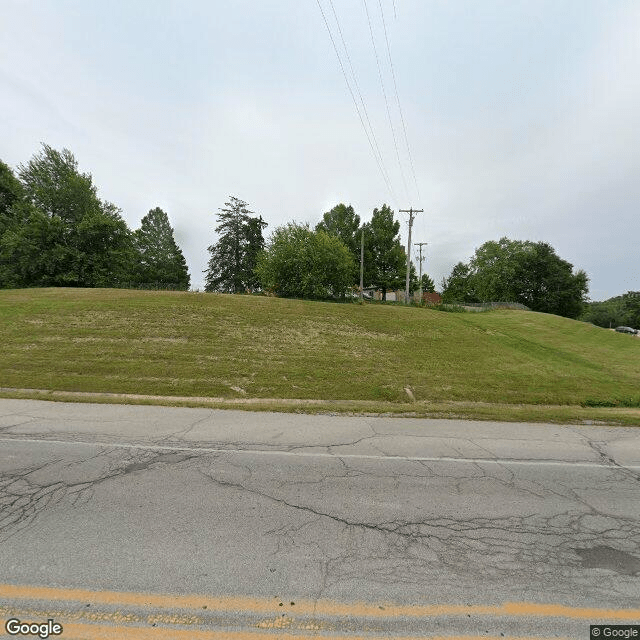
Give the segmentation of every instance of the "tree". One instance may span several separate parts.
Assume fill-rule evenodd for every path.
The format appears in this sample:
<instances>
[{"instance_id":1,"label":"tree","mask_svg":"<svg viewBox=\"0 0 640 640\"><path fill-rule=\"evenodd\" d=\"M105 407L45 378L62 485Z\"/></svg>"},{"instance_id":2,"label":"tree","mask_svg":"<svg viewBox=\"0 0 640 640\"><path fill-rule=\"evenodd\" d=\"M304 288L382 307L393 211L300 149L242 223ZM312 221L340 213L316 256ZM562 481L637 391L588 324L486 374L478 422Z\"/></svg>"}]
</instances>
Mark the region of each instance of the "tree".
<instances>
[{"instance_id":1,"label":"tree","mask_svg":"<svg viewBox=\"0 0 640 640\"><path fill-rule=\"evenodd\" d=\"M24 197L24 192L21 184L9 166L0 160L0 237L7 226L11 223L14 216L12 212L12 207L20 202Z\"/></svg>"},{"instance_id":2,"label":"tree","mask_svg":"<svg viewBox=\"0 0 640 640\"><path fill-rule=\"evenodd\" d=\"M425 273L426 274L422 274L422 287L423 293L431 293L435 292L435 284L433 280L429 275Z\"/></svg>"},{"instance_id":3,"label":"tree","mask_svg":"<svg viewBox=\"0 0 640 640\"><path fill-rule=\"evenodd\" d=\"M151 283L181 290L188 290L190 283L190 278L184 255L174 240L174 231L170 224L167 214L160 208L156 207L142 218L141 225L134 233L135 245L139 255L139 270L138 277L140 283Z\"/></svg>"},{"instance_id":4,"label":"tree","mask_svg":"<svg viewBox=\"0 0 640 640\"><path fill-rule=\"evenodd\" d=\"M41 152L33 156L26 165L19 165L18 172L28 198L32 204L50 218L57 217L69 224L77 223L90 213L101 211L101 203L97 195L97 189L93 184L91 174L79 173L77 161L69 149L58 151L43 143Z\"/></svg>"},{"instance_id":5,"label":"tree","mask_svg":"<svg viewBox=\"0 0 640 640\"><path fill-rule=\"evenodd\" d=\"M135 277L137 255L134 247L133 234L121 216L121 211L115 204L102 201L100 210L84 215L76 227L76 237L78 258L75 272L71 273L70 286L97 287L120 286L124 283L129 282Z\"/></svg>"},{"instance_id":6,"label":"tree","mask_svg":"<svg viewBox=\"0 0 640 640\"><path fill-rule=\"evenodd\" d=\"M347 290L351 285L354 262L352 254L340 239L327 233L321 229L315 231L311 230L308 224L302 225L292 222L276 229L272 235L267 249L260 254L258 261L257 274L263 286L282 296L317 299L323 299L344 297Z\"/></svg>"},{"instance_id":7,"label":"tree","mask_svg":"<svg viewBox=\"0 0 640 640\"><path fill-rule=\"evenodd\" d=\"M598 326L607 328L621 326L629 326L633 328L640 328L640 293L636 292L630 292L604 301L594 301L586 304L583 313L580 317L580 320L592 323Z\"/></svg>"},{"instance_id":8,"label":"tree","mask_svg":"<svg viewBox=\"0 0 640 640\"><path fill-rule=\"evenodd\" d=\"M50 259L49 252L43 250L44 247L50 246L61 231L46 216L29 204L22 202L13 205L10 210L11 218L7 217L10 221L0 236L0 288L13 288L36 285L54 265Z\"/></svg>"},{"instance_id":9,"label":"tree","mask_svg":"<svg viewBox=\"0 0 640 640\"><path fill-rule=\"evenodd\" d=\"M493 301L517 302L526 305L532 310L576 318L582 313L588 289L588 277L582 269L573 274L573 265L559 257L547 242L513 241L503 236L498 242L492 241L487 242L477 249L469 264L458 263L448 280L444 281L443 300L464 302Z\"/></svg>"},{"instance_id":10,"label":"tree","mask_svg":"<svg viewBox=\"0 0 640 640\"><path fill-rule=\"evenodd\" d=\"M588 290L588 278L583 269L573 273L573 265L559 257L548 243L541 242L535 243L525 242L513 260L517 264L514 280L516 284L515 299L535 311L550 313L572 318L578 318L583 312Z\"/></svg>"},{"instance_id":11,"label":"tree","mask_svg":"<svg viewBox=\"0 0 640 640\"><path fill-rule=\"evenodd\" d=\"M622 295L625 312L623 324L640 330L640 293L636 292L629 292Z\"/></svg>"},{"instance_id":12,"label":"tree","mask_svg":"<svg viewBox=\"0 0 640 640\"><path fill-rule=\"evenodd\" d=\"M404 285L406 277L406 253L400 242L399 235L400 223L394 219L394 214L388 205L384 204L380 209L374 209L371 221L363 225L365 230L365 250L364 273L365 286L373 286L382 290L382 298L386 301L386 292L390 289L398 289Z\"/></svg>"},{"instance_id":13,"label":"tree","mask_svg":"<svg viewBox=\"0 0 640 640\"><path fill-rule=\"evenodd\" d=\"M588 289L588 279L584 271L573 272L573 265L559 258L552 247L546 242L514 241L504 237L498 242L487 242L478 249L471 261L470 265L477 294L482 301L514 301L525 305L533 310L575 318L581 314Z\"/></svg>"},{"instance_id":14,"label":"tree","mask_svg":"<svg viewBox=\"0 0 640 640\"><path fill-rule=\"evenodd\" d=\"M471 275L471 271L468 265L462 262L458 262L453 268L449 277L442 280L442 300L447 303L476 302L478 301L474 291Z\"/></svg>"},{"instance_id":15,"label":"tree","mask_svg":"<svg viewBox=\"0 0 640 640\"><path fill-rule=\"evenodd\" d=\"M42 151L34 156L26 165L19 165L18 172L24 197L19 201L14 201L10 208L12 222L0 240L0 270L3 286L112 286L130 278L135 260L131 233L115 205L99 199L90 174L81 174L78 170L77 161L69 150L58 151L43 143Z\"/></svg>"},{"instance_id":16,"label":"tree","mask_svg":"<svg viewBox=\"0 0 640 640\"><path fill-rule=\"evenodd\" d=\"M525 244L519 241L512 241L503 236L498 242L488 241L478 248L469 263L470 272L476 294L481 301L517 301L518 293L522 291L527 285L520 281L521 272L520 265L523 258L522 254Z\"/></svg>"},{"instance_id":17,"label":"tree","mask_svg":"<svg viewBox=\"0 0 640 640\"><path fill-rule=\"evenodd\" d=\"M583 313L580 317L580 320L594 324L598 326L607 328L625 325L626 310L624 296L617 296L604 301L595 301L586 303Z\"/></svg>"},{"instance_id":18,"label":"tree","mask_svg":"<svg viewBox=\"0 0 640 640\"><path fill-rule=\"evenodd\" d=\"M205 290L238 293L257 286L255 271L257 256L264 247L263 228L267 226L261 217L252 218L245 202L235 197L231 196L224 208L220 208L217 218L219 223L215 230L220 236L218 242L207 248L211 255L206 272Z\"/></svg>"},{"instance_id":19,"label":"tree","mask_svg":"<svg viewBox=\"0 0 640 640\"><path fill-rule=\"evenodd\" d=\"M359 270L361 246L361 239L360 218L354 211L351 205L347 206L341 203L332 208L329 212L324 213L322 221L316 225L316 230L322 230L331 235L340 239L350 251L354 258L355 267L353 277L353 285L359 284Z\"/></svg>"},{"instance_id":20,"label":"tree","mask_svg":"<svg viewBox=\"0 0 640 640\"><path fill-rule=\"evenodd\" d=\"M260 215L259 217L250 218L245 229L246 237L246 245L243 263L243 269L246 279L245 285L251 290L260 289L261 284L257 275L256 270L258 262L258 257L265 247L265 243L263 231L267 226Z\"/></svg>"},{"instance_id":21,"label":"tree","mask_svg":"<svg viewBox=\"0 0 640 640\"><path fill-rule=\"evenodd\" d=\"M16 231L19 227L20 218L24 208L24 193L21 184L8 165L0 160L0 288L20 286L21 279L16 272L16 266L14 262L15 255L11 248Z\"/></svg>"}]
</instances>

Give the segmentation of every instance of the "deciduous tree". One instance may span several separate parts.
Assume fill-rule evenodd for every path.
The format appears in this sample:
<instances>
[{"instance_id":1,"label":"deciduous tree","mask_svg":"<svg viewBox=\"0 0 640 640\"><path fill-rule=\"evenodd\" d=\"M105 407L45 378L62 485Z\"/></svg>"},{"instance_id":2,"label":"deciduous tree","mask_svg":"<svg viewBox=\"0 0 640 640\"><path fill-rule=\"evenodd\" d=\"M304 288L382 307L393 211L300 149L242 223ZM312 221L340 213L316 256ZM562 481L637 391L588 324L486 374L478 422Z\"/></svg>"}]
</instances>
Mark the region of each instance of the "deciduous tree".
<instances>
[{"instance_id":1,"label":"deciduous tree","mask_svg":"<svg viewBox=\"0 0 640 640\"><path fill-rule=\"evenodd\" d=\"M624 318L624 325L629 326L633 328L640 329L640 294L637 292L630 293L632 292L623 295L625 313Z\"/></svg>"},{"instance_id":2,"label":"deciduous tree","mask_svg":"<svg viewBox=\"0 0 640 640\"><path fill-rule=\"evenodd\" d=\"M406 253L400 242L399 235L400 223L394 219L394 213L388 205L384 204L380 209L374 209L371 221L363 225L365 230L365 251L364 274L365 286L373 286L382 290L383 300L386 300L386 291L404 287L406 276Z\"/></svg>"},{"instance_id":3,"label":"deciduous tree","mask_svg":"<svg viewBox=\"0 0 640 640\"><path fill-rule=\"evenodd\" d=\"M13 217L12 211L12 207L22 200L24 196L24 192L21 184L10 167L0 160L0 236Z\"/></svg>"},{"instance_id":4,"label":"deciduous tree","mask_svg":"<svg viewBox=\"0 0 640 640\"><path fill-rule=\"evenodd\" d=\"M640 329L640 293L630 292L619 296L617 296L604 301L594 301L586 303L583 313L580 317L580 320L592 323L598 326L605 327L629 326L633 328Z\"/></svg>"},{"instance_id":5,"label":"deciduous tree","mask_svg":"<svg viewBox=\"0 0 640 640\"><path fill-rule=\"evenodd\" d=\"M131 233L115 205L99 199L91 175L79 172L77 162L69 150L58 151L44 143L42 150L25 165L20 165L18 171L24 198L13 203L9 209L12 221L0 240L0 261L2 265L3 286L116 286L121 282L130 278L136 263ZM7 273L7 265L11 265L11 278Z\"/></svg>"},{"instance_id":6,"label":"deciduous tree","mask_svg":"<svg viewBox=\"0 0 640 640\"><path fill-rule=\"evenodd\" d=\"M317 299L342 298L351 285L354 262L351 252L339 238L330 235L323 230L312 231L308 224L302 225L292 222L276 229L272 235L267 249L259 255L257 273L264 288L269 289L282 296Z\"/></svg>"},{"instance_id":7,"label":"deciduous tree","mask_svg":"<svg viewBox=\"0 0 640 640\"><path fill-rule=\"evenodd\" d=\"M340 239L350 251L354 259L355 268L353 275L353 285L359 284L359 270L361 247L361 239L360 218L354 211L353 206L340 203L334 207L328 212L324 213L322 221L316 225L316 230L322 230L331 235Z\"/></svg>"},{"instance_id":8,"label":"deciduous tree","mask_svg":"<svg viewBox=\"0 0 640 640\"><path fill-rule=\"evenodd\" d=\"M517 302L527 306L533 310L575 318L582 314L588 288L588 277L584 271L573 272L573 265L559 257L547 242L514 241L504 237L497 242L490 240L477 249L469 264L458 263L444 284L443 300L464 302L495 301Z\"/></svg>"},{"instance_id":9,"label":"deciduous tree","mask_svg":"<svg viewBox=\"0 0 640 640\"><path fill-rule=\"evenodd\" d=\"M453 268L451 273L448 278L443 278L442 283L442 298L443 302L451 303L460 302L477 302L478 298L475 294L469 266L462 262L458 262Z\"/></svg>"}]
</instances>

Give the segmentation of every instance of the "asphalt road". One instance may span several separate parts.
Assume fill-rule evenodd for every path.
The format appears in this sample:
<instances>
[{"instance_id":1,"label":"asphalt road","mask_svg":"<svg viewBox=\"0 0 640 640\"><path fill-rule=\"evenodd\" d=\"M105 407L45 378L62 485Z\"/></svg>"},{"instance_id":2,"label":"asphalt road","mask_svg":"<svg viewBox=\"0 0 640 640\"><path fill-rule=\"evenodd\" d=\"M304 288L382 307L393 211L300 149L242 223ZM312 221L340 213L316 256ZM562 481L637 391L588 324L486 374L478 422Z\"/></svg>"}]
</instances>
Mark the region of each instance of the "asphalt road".
<instances>
[{"instance_id":1,"label":"asphalt road","mask_svg":"<svg viewBox=\"0 0 640 640\"><path fill-rule=\"evenodd\" d=\"M135 638L208 639L343 637L589 637L589 623L640 624L640 429L390 418L320 416L198 409L0 400L0 618L43 622L49 618L63 625L62 638Z\"/></svg>"}]
</instances>

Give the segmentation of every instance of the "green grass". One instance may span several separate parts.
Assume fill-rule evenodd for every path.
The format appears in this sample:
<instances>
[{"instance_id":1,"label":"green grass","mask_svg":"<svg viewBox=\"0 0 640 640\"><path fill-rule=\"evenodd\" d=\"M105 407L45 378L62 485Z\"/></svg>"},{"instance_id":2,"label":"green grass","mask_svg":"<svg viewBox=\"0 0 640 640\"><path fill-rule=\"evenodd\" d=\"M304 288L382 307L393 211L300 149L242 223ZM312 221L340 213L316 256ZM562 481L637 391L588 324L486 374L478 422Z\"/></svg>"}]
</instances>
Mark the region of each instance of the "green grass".
<instances>
[{"instance_id":1,"label":"green grass","mask_svg":"<svg viewBox=\"0 0 640 640\"><path fill-rule=\"evenodd\" d=\"M483 313L445 313L426 308L379 305L336 304L252 296L94 289L0 290L0 388L169 396L205 403L243 401L238 406L257 406L254 399L271 399L259 406L285 406L281 399L327 401L343 410L371 411L410 411L509 419L513 416L559 420L598 418L640 424L640 379L640 339L552 315L521 311L502 310ZM298 403L295 410L327 410L327 403ZM417 401L408 405L405 387L410 387Z\"/></svg>"}]
</instances>

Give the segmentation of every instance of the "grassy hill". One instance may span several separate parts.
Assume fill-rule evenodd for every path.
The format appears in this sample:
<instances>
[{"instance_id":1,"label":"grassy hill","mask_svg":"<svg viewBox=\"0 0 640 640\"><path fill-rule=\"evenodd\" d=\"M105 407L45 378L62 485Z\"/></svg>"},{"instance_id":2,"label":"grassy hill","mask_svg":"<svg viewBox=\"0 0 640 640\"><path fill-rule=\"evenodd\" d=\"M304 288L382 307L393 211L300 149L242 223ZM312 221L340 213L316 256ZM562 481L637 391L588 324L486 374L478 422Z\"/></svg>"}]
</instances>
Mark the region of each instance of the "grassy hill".
<instances>
[{"instance_id":1,"label":"grassy hill","mask_svg":"<svg viewBox=\"0 0 640 640\"><path fill-rule=\"evenodd\" d=\"M78 392L172 396L172 403L227 405L233 398L254 408L262 398L261 406L374 411L409 411L422 415L457 415L513 419L598 420L640 423L640 339L553 315L507 310L478 313L446 313L422 308L380 305L335 304L252 296L94 289L0 290L0 385L5 396L43 396L27 389L66 392L55 397L79 398ZM416 402L410 402L405 387L412 391ZM163 402L157 398L133 400Z\"/></svg>"}]
</instances>

